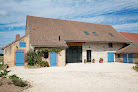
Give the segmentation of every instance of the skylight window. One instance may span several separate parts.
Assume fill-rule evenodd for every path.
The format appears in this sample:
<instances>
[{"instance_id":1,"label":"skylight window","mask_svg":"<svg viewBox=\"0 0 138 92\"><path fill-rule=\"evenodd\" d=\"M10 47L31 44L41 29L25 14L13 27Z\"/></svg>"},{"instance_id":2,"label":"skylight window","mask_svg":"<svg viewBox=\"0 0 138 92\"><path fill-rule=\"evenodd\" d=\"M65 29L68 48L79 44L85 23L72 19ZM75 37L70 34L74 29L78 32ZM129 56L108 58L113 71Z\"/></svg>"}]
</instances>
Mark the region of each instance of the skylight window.
<instances>
[{"instance_id":1,"label":"skylight window","mask_svg":"<svg viewBox=\"0 0 138 92\"><path fill-rule=\"evenodd\" d=\"M93 35L97 36L99 35L95 32L91 32L93 33Z\"/></svg>"},{"instance_id":2,"label":"skylight window","mask_svg":"<svg viewBox=\"0 0 138 92\"><path fill-rule=\"evenodd\" d=\"M91 35L87 32L83 32L87 35Z\"/></svg>"},{"instance_id":3,"label":"skylight window","mask_svg":"<svg viewBox=\"0 0 138 92\"><path fill-rule=\"evenodd\" d=\"M113 37L115 36L111 33L107 33L111 36Z\"/></svg>"}]
</instances>

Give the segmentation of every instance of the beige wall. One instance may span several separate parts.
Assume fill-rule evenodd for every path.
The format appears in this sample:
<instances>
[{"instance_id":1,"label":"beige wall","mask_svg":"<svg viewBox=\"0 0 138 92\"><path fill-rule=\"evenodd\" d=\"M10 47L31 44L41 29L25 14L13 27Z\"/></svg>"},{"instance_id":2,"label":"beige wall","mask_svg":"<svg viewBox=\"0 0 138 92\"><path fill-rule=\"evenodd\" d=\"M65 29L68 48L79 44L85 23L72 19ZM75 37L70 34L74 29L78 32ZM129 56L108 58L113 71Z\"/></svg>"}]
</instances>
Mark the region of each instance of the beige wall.
<instances>
[{"instance_id":1,"label":"beige wall","mask_svg":"<svg viewBox=\"0 0 138 92\"><path fill-rule=\"evenodd\" d=\"M113 48L109 48L108 43L84 43L82 47L82 62L84 62L84 59L87 59L87 50L91 50L91 60L94 59L95 59L95 63L99 63L99 59L102 58L104 59L104 62L108 62L108 52L114 52L123 47L125 45L121 43L113 43Z\"/></svg>"},{"instance_id":2,"label":"beige wall","mask_svg":"<svg viewBox=\"0 0 138 92\"><path fill-rule=\"evenodd\" d=\"M5 64L9 64L10 66L14 66L14 62L16 58L15 59L15 54L16 50L23 49L27 52L27 50L28 52L30 47L29 44L29 35L27 35L27 36L16 42L9 46L4 49L4 62ZM22 42L26 42L26 47L25 48L21 47L20 49L19 43Z\"/></svg>"}]
</instances>

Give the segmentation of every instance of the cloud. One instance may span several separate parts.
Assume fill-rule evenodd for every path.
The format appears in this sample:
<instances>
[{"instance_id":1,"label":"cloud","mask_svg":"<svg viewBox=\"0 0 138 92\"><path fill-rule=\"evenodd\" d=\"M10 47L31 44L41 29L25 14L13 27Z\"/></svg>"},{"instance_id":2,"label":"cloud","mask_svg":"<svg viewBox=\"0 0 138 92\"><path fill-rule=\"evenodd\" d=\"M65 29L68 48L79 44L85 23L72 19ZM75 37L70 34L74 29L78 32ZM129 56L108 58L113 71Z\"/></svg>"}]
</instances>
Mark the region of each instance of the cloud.
<instances>
[{"instance_id":1,"label":"cloud","mask_svg":"<svg viewBox=\"0 0 138 92\"><path fill-rule=\"evenodd\" d=\"M14 40L15 38L16 33L23 35L25 32L24 28L26 24L26 15L31 15L35 16L53 18L62 19L79 21L86 22L102 24L106 24L113 25L114 28L118 31L122 31L137 32L138 28L137 26L138 18L138 0L0 0L0 34L0 38L3 40L0 40L0 44L3 43L4 45L4 41L7 42L6 44ZM7 32L3 33L1 31L5 31L4 30Z\"/></svg>"},{"instance_id":2,"label":"cloud","mask_svg":"<svg viewBox=\"0 0 138 92\"><path fill-rule=\"evenodd\" d=\"M16 39L16 34L20 34L20 36L22 36L26 33L25 32L24 30L20 30L16 31L12 31L0 32L0 39L1 37L0 43L0 53L4 53L3 52L1 49L3 47L7 45Z\"/></svg>"},{"instance_id":3,"label":"cloud","mask_svg":"<svg viewBox=\"0 0 138 92\"><path fill-rule=\"evenodd\" d=\"M116 30L121 31L121 30L126 31L127 29L127 32L133 32L138 33L138 23L131 23L129 24L116 25L113 25L113 26Z\"/></svg>"}]
</instances>

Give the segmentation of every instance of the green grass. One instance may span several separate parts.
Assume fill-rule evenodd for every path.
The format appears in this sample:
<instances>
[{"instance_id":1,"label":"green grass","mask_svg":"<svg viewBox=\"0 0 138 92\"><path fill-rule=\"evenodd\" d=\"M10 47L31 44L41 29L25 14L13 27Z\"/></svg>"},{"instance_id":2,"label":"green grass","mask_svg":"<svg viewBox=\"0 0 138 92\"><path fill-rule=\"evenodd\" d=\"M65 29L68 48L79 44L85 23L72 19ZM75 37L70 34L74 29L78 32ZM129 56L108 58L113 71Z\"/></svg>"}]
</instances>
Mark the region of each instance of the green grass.
<instances>
[{"instance_id":1,"label":"green grass","mask_svg":"<svg viewBox=\"0 0 138 92\"><path fill-rule=\"evenodd\" d=\"M138 66L133 66L133 69L137 71L138 73Z\"/></svg>"}]
</instances>

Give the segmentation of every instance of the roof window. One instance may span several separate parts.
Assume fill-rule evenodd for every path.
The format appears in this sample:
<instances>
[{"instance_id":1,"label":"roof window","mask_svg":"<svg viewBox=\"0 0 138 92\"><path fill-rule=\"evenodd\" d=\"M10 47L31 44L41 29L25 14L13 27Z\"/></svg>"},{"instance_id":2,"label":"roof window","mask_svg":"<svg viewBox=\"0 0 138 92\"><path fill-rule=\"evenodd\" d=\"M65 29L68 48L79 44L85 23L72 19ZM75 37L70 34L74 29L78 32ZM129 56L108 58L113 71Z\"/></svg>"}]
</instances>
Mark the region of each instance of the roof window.
<instances>
[{"instance_id":1,"label":"roof window","mask_svg":"<svg viewBox=\"0 0 138 92\"><path fill-rule=\"evenodd\" d=\"M91 32L93 33L93 35L97 36L99 35L95 32Z\"/></svg>"},{"instance_id":2,"label":"roof window","mask_svg":"<svg viewBox=\"0 0 138 92\"><path fill-rule=\"evenodd\" d=\"M113 37L115 36L111 33L107 33L111 36Z\"/></svg>"},{"instance_id":3,"label":"roof window","mask_svg":"<svg viewBox=\"0 0 138 92\"><path fill-rule=\"evenodd\" d=\"M85 31L84 33L87 35L91 35L89 33Z\"/></svg>"}]
</instances>

